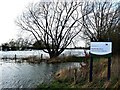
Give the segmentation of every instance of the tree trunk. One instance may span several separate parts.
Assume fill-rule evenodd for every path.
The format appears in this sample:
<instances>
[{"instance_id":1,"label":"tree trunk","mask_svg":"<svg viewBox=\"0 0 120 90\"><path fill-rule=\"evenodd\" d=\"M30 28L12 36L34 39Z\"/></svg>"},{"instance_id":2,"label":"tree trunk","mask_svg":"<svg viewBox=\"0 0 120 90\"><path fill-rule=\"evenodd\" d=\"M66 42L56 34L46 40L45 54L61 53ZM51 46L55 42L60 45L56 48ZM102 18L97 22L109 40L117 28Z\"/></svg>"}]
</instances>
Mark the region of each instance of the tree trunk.
<instances>
[{"instance_id":1,"label":"tree trunk","mask_svg":"<svg viewBox=\"0 0 120 90\"><path fill-rule=\"evenodd\" d=\"M55 58L59 56L60 55L57 51L57 53L49 53L50 59L53 58Z\"/></svg>"},{"instance_id":2,"label":"tree trunk","mask_svg":"<svg viewBox=\"0 0 120 90\"><path fill-rule=\"evenodd\" d=\"M55 58L59 56L65 49L66 48L61 48L58 52L58 49L54 50L53 50L48 53L50 57L50 59L53 58Z\"/></svg>"}]
</instances>

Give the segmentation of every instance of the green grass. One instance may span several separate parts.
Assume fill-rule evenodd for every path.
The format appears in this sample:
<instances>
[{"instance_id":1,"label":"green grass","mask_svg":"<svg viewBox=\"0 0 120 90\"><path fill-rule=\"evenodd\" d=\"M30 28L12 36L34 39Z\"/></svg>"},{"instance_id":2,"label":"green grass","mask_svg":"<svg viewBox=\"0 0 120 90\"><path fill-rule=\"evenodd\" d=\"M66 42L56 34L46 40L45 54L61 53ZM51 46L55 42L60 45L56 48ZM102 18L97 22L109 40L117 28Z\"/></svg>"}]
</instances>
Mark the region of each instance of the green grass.
<instances>
[{"instance_id":1,"label":"green grass","mask_svg":"<svg viewBox=\"0 0 120 90\"><path fill-rule=\"evenodd\" d=\"M36 87L39 88L69 88L70 83L66 82L62 83L64 82L55 81L50 82L52 83L47 84L43 83Z\"/></svg>"}]
</instances>

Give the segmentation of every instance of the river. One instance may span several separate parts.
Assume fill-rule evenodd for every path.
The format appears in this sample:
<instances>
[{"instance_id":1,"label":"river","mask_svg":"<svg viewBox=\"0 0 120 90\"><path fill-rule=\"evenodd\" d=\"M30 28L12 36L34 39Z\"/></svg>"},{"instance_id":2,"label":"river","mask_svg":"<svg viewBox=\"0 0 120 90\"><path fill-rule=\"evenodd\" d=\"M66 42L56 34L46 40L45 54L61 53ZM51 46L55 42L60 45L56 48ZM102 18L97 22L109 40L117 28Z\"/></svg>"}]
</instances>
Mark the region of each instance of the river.
<instances>
[{"instance_id":1,"label":"river","mask_svg":"<svg viewBox=\"0 0 120 90\"><path fill-rule=\"evenodd\" d=\"M75 67L80 67L80 65L79 63L71 62L66 63L52 64L48 64L44 62L42 62L39 64L30 64L26 62L20 63L15 63L15 61L10 59L0 59L0 89L3 88L35 88L37 84L43 83L44 82L49 83L52 79L53 81L53 76L55 72L59 70L64 68ZM24 57L37 55L38 57L40 54L44 54L44 57L48 57L48 54L45 53L41 51L5 51L7 52L0 51L0 58L7 57L14 57L15 53L17 56L18 57ZM75 50L71 51L67 50L62 54L69 55L69 54L73 55L84 56L83 50L79 51L81 50Z\"/></svg>"},{"instance_id":2,"label":"river","mask_svg":"<svg viewBox=\"0 0 120 90\"><path fill-rule=\"evenodd\" d=\"M55 64L47 64L43 62L39 64L29 64L25 62L23 63L14 63L14 61L13 60L9 60L5 61L4 60L0 60L0 88L35 88L37 84L45 82L48 83L52 80L53 80L53 74L58 70L63 69L61 68L76 67L80 67L79 63L71 63L73 62L69 63Z\"/></svg>"}]
</instances>

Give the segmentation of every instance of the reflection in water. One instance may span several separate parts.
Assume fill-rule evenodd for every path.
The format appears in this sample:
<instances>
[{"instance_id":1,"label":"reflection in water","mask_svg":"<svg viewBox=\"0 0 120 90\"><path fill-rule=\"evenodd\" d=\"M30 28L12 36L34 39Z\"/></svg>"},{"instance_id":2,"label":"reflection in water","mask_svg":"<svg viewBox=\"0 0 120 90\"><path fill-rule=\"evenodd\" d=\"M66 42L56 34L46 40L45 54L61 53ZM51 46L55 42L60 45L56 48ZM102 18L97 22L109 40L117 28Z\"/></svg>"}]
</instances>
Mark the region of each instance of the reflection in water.
<instances>
[{"instance_id":1,"label":"reflection in water","mask_svg":"<svg viewBox=\"0 0 120 90\"><path fill-rule=\"evenodd\" d=\"M21 63L15 63L11 61L4 61L0 60L0 88L30 88L34 87L38 84L44 82L49 83L52 79L53 81L53 75L57 70L67 67L79 67L79 63L71 63L51 64L47 64L43 62L39 64L35 64Z\"/></svg>"}]
</instances>

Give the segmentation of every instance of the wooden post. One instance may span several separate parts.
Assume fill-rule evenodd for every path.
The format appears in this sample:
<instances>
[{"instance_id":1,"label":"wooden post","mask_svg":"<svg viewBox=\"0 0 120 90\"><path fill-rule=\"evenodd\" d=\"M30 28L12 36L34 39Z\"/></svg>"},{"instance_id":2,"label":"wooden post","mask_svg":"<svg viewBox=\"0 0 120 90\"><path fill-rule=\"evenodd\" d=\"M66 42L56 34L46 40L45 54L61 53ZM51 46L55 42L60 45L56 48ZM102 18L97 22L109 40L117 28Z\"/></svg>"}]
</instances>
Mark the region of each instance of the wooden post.
<instances>
[{"instance_id":1,"label":"wooden post","mask_svg":"<svg viewBox=\"0 0 120 90\"><path fill-rule=\"evenodd\" d=\"M91 55L90 62L90 69L89 78L89 82L92 82L92 78L93 66L93 57Z\"/></svg>"},{"instance_id":2,"label":"wooden post","mask_svg":"<svg viewBox=\"0 0 120 90\"><path fill-rule=\"evenodd\" d=\"M108 70L107 77L108 75L108 80L110 80L111 72L111 57L108 57Z\"/></svg>"},{"instance_id":3,"label":"wooden post","mask_svg":"<svg viewBox=\"0 0 120 90\"><path fill-rule=\"evenodd\" d=\"M16 63L16 53L15 55L15 59L14 57Z\"/></svg>"},{"instance_id":4,"label":"wooden post","mask_svg":"<svg viewBox=\"0 0 120 90\"><path fill-rule=\"evenodd\" d=\"M41 61L43 58L43 54L41 54Z\"/></svg>"}]
</instances>

